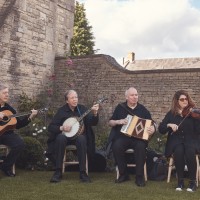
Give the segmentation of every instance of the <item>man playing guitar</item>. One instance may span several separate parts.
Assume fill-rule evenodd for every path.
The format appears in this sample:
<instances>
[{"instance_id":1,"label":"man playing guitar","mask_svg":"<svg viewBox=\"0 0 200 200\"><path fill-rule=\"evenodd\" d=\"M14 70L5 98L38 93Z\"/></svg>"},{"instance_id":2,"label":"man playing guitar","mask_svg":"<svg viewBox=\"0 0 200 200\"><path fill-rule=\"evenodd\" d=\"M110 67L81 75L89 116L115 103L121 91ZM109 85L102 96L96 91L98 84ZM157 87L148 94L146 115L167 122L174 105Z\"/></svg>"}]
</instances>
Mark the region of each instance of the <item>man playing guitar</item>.
<instances>
[{"instance_id":1,"label":"man playing guitar","mask_svg":"<svg viewBox=\"0 0 200 200\"><path fill-rule=\"evenodd\" d=\"M59 108L52 121L49 125L48 130L50 133L48 141L47 140L48 147L46 155L55 165L56 170L51 179L50 182L56 183L61 181L62 175L62 166L65 149L67 144L72 144L76 145L79 163L80 177L81 182L90 182L90 178L88 176L86 172L86 153L90 159L90 156L95 152L94 134L90 126L95 126L98 122L98 114L99 104L92 105L91 111L79 124L81 130L77 132L80 132L74 137L68 137L68 133L72 133L74 128L73 126L78 124L76 123L73 125L66 119L74 118L78 118L84 114L87 110L85 106L78 104L78 97L77 92L73 90L70 90L65 93L66 104Z\"/></svg>"},{"instance_id":2,"label":"man playing guitar","mask_svg":"<svg viewBox=\"0 0 200 200\"><path fill-rule=\"evenodd\" d=\"M11 168L16 161L17 159L24 147L24 143L20 136L14 133L13 129L18 129L23 127L29 124L30 123L32 118L37 115L37 110L32 110L32 113L23 117L16 118L12 124L12 126L10 126L10 122L11 122L6 114L6 113L10 112L8 113L16 114L16 110L7 103L9 99L9 89L6 85L1 82L0 83L0 144L6 145L10 148L10 152L9 153L2 164L0 165L0 169L3 171L6 176L13 177L15 176L11 170Z\"/></svg>"}]
</instances>

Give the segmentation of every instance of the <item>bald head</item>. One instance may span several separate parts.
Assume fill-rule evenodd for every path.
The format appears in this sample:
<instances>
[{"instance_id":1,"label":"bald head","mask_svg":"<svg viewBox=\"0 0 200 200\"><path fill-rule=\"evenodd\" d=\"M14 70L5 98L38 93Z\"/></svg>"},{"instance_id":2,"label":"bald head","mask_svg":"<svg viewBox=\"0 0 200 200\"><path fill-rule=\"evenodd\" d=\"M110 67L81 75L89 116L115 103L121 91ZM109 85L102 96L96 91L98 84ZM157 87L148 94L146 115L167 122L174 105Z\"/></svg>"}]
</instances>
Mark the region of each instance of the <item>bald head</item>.
<instances>
[{"instance_id":1,"label":"bald head","mask_svg":"<svg viewBox=\"0 0 200 200\"><path fill-rule=\"evenodd\" d=\"M135 93L136 95L137 91L134 87L131 87L125 91L125 95L126 99L127 97L130 93Z\"/></svg>"},{"instance_id":2,"label":"bald head","mask_svg":"<svg viewBox=\"0 0 200 200\"><path fill-rule=\"evenodd\" d=\"M133 87L130 87L129 89L125 91L125 97L127 101L127 105L130 107L135 107L137 105L138 99L138 94L137 90Z\"/></svg>"}]
</instances>

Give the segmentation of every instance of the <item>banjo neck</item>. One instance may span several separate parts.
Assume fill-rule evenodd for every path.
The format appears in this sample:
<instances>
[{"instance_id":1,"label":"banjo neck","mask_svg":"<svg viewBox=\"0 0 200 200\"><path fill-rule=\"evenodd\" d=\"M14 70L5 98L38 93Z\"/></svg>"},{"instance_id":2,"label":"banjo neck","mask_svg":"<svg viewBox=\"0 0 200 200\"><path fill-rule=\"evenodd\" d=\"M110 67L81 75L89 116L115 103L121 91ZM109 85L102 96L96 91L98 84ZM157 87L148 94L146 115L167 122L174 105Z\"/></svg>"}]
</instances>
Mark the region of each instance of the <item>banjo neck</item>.
<instances>
[{"instance_id":1,"label":"banjo neck","mask_svg":"<svg viewBox=\"0 0 200 200\"><path fill-rule=\"evenodd\" d=\"M79 123L82 119L83 120L84 117L91 112L92 108L92 107L89 109L79 117L78 116L77 120ZM108 99L104 97L100 99L95 103L98 104L103 102Z\"/></svg>"},{"instance_id":2,"label":"banjo neck","mask_svg":"<svg viewBox=\"0 0 200 200\"><path fill-rule=\"evenodd\" d=\"M79 123L82 119L83 120L84 117L91 112L92 108L89 109L79 117L78 116L77 120Z\"/></svg>"}]
</instances>

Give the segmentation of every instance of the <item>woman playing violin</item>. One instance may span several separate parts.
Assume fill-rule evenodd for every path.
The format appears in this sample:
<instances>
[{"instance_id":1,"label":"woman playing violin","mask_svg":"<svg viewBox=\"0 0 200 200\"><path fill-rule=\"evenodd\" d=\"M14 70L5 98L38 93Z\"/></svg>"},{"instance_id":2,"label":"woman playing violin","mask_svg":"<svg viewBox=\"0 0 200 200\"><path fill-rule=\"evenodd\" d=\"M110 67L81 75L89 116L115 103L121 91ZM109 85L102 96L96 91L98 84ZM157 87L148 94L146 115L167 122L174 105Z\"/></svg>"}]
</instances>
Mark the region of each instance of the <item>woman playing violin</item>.
<instances>
[{"instance_id":1,"label":"woman playing violin","mask_svg":"<svg viewBox=\"0 0 200 200\"><path fill-rule=\"evenodd\" d=\"M196 154L198 150L198 146L197 142L198 138L198 134L200 134L200 120L193 117L187 113L186 117L184 112L185 112L186 108L193 108L195 104L192 99L189 95L186 90L178 90L174 95L170 111L168 112L160 124L158 128L159 132L162 134L168 133L167 141L165 151L166 157L170 157L173 155L175 165L178 178L178 184L175 191L182 191L184 187L184 169L186 164L188 169L189 175L189 180L190 178L189 185L186 191L192 192L196 190Z\"/></svg>"}]
</instances>

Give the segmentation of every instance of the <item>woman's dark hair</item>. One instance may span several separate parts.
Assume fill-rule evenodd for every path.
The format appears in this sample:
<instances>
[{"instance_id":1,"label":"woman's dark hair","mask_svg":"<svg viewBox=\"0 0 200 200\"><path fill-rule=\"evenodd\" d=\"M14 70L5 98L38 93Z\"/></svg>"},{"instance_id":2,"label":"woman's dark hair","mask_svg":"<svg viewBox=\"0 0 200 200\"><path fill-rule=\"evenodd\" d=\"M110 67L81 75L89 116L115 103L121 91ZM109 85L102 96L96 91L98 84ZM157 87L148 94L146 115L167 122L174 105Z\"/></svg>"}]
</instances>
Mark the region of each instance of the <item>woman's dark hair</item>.
<instances>
[{"instance_id":1,"label":"woman's dark hair","mask_svg":"<svg viewBox=\"0 0 200 200\"><path fill-rule=\"evenodd\" d=\"M185 95L188 100L188 107L192 108L193 106L194 108L195 104L194 102L186 90L178 90L174 95L172 102L171 108L171 112L175 115L177 115L179 111L180 107L178 102L181 95Z\"/></svg>"}]
</instances>

